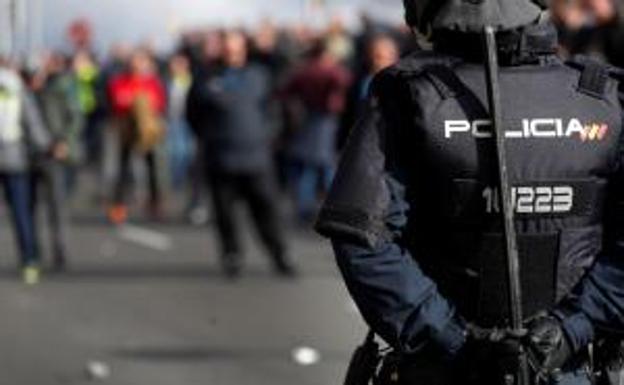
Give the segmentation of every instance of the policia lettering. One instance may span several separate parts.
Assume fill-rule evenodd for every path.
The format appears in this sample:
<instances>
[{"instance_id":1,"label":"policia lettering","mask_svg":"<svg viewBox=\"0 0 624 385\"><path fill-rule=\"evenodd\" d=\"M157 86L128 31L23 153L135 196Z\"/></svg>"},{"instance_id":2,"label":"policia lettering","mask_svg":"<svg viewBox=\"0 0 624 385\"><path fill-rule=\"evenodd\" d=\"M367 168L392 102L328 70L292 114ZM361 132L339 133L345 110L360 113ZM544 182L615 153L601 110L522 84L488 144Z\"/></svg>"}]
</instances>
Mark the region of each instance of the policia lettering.
<instances>
[{"instance_id":1,"label":"policia lettering","mask_svg":"<svg viewBox=\"0 0 624 385\"><path fill-rule=\"evenodd\" d=\"M506 139L529 138L577 138L584 142L587 141L599 141L605 138L609 130L608 124L598 123L582 124L580 120L575 118L568 121L561 119L523 119L521 124L522 128L517 130L510 129L505 132ZM447 120L445 123L445 138L450 139L459 134L471 134L474 138L481 139L489 139L493 137L492 124L491 120L476 120L472 122L465 120Z\"/></svg>"},{"instance_id":2,"label":"policia lettering","mask_svg":"<svg viewBox=\"0 0 624 385\"><path fill-rule=\"evenodd\" d=\"M561 186L528 186L512 187L511 191L513 210L518 214L561 214L571 212L574 206L574 188L571 186L559 185ZM500 192L498 187L486 187L482 193L485 203L485 212L488 214L501 214Z\"/></svg>"}]
</instances>

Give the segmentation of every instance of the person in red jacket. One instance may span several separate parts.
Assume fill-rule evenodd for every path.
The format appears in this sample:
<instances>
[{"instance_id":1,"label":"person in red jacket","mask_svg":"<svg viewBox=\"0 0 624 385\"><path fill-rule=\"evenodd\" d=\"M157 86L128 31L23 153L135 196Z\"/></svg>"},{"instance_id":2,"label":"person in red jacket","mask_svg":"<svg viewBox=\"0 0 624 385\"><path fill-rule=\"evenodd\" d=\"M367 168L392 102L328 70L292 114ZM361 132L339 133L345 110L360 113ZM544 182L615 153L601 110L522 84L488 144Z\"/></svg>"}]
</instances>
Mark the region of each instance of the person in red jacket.
<instances>
[{"instance_id":1,"label":"person in red jacket","mask_svg":"<svg viewBox=\"0 0 624 385\"><path fill-rule=\"evenodd\" d=\"M162 140L164 136L163 116L166 104L166 95L164 87L156 72L155 64L151 56L146 51L137 51L130 59L128 70L112 79L109 85L109 97L121 140L120 165L119 176L114 193L113 204L109 211L109 219L116 224L124 223L127 218L126 196L129 183L131 179L131 160L134 153L145 158L147 166L149 189L148 213L154 217L160 215L161 203L161 195L158 181L157 162L155 151L156 147Z\"/></svg>"}]
</instances>

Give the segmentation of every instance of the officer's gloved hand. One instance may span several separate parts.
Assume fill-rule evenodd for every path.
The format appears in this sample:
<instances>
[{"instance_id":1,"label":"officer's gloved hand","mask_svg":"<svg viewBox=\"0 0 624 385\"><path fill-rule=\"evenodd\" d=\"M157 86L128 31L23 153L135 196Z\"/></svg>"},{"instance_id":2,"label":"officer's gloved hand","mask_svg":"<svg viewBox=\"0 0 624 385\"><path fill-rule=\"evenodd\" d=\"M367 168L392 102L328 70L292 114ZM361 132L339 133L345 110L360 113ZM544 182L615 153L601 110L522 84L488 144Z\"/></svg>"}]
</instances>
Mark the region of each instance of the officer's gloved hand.
<instances>
[{"instance_id":1,"label":"officer's gloved hand","mask_svg":"<svg viewBox=\"0 0 624 385\"><path fill-rule=\"evenodd\" d=\"M604 335L595 345L595 361L600 364L598 365L608 371L618 372L624 368L624 342L621 336L615 335Z\"/></svg>"},{"instance_id":2,"label":"officer's gloved hand","mask_svg":"<svg viewBox=\"0 0 624 385\"><path fill-rule=\"evenodd\" d=\"M595 345L595 361L598 372L599 381L596 383L605 384L620 384L624 367L624 341L622 341L621 337L616 335L604 335Z\"/></svg>"},{"instance_id":3,"label":"officer's gloved hand","mask_svg":"<svg viewBox=\"0 0 624 385\"><path fill-rule=\"evenodd\" d=\"M467 341L463 352L463 366L459 372L468 378L462 378L460 383L476 384L489 383L504 383L505 376L517 373L523 352L522 341L523 335L515 335L508 330L498 329L485 329L473 324L467 324Z\"/></svg>"},{"instance_id":4,"label":"officer's gloved hand","mask_svg":"<svg viewBox=\"0 0 624 385\"><path fill-rule=\"evenodd\" d=\"M528 333L525 341L530 360L536 371L541 375L550 376L559 372L563 367L571 358L573 354L573 350L560 320L552 315L546 313L538 315L528 326Z\"/></svg>"}]
</instances>

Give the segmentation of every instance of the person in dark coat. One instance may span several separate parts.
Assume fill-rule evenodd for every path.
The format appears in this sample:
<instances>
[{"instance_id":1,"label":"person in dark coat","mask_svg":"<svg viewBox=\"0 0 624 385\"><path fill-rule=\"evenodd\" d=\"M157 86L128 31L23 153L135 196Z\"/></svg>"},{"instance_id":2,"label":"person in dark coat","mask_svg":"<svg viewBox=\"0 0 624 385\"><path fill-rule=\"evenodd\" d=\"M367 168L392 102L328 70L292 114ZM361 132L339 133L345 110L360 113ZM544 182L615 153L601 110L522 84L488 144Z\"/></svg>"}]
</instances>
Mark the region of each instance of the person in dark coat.
<instances>
[{"instance_id":1,"label":"person in dark coat","mask_svg":"<svg viewBox=\"0 0 624 385\"><path fill-rule=\"evenodd\" d=\"M583 54L588 54L609 62L620 67L624 66L624 2L611 0L582 0L573 2L562 0L553 0L551 4L553 11L553 16L559 27L563 52L570 55Z\"/></svg>"},{"instance_id":2,"label":"person in dark coat","mask_svg":"<svg viewBox=\"0 0 624 385\"><path fill-rule=\"evenodd\" d=\"M283 232L279 223L276 187L272 170L271 137L267 124L266 106L270 91L268 76L264 69L249 63L246 37L240 32L232 31L225 33L223 41L223 65L211 74L200 78L195 82L190 92L187 109L188 119L203 144L214 209L216 216L224 271L228 277L238 277L242 268L242 255L241 234L234 213L237 202L242 201L249 206L253 221L263 243L271 257L276 273L290 277L296 273L287 256L287 249Z\"/></svg>"},{"instance_id":3,"label":"person in dark coat","mask_svg":"<svg viewBox=\"0 0 624 385\"><path fill-rule=\"evenodd\" d=\"M50 230L54 269L63 270L66 264L68 248L67 232L69 227L69 217L67 202L76 173L84 158L84 153L82 143L82 137L86 117L82 113L79 98L77 77L69 70L67 60L61 54L51 54L46 60L44 68L34 77L33 85L44 123L53 141L52 159L46 162L37 164L33 173L33 207L43 203L46 208Z\"/></svg>"},{"instance_id":4,"label":"person in dark coat","mask_svg":"<svg viewBox=\"0 0 624 385\"><path fill-rule=\"evenodd\" d=\"M337 145L339 149L342 149L346 143L350 130L354 125L358 117L364 112L370 89L374 76L398 61L399 57L399 48L395 39L389 35L383 34L371 36L367 42L365 59L364 60L365 66L356 77L354 82L351 85L347 94L346 107L341 117L340 128Z\"/></svg>"}]
</instances>

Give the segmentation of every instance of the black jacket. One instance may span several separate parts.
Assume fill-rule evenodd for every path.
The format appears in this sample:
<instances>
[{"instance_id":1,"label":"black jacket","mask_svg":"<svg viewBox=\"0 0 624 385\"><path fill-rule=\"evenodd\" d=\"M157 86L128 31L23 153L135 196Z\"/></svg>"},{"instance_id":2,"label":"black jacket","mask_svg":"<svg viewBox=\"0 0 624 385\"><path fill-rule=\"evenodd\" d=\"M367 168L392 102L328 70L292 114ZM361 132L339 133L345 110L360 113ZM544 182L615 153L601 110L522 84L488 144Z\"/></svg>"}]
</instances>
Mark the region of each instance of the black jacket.
<instances>
[{"instance_id":1,"label":"black jacket","mask_svg":"<svg viewBox=\"0 0 624 385\"><path fill-rule=\"evenodd\" d=\"M194 83L188 97L187 118L202 143L208 166L214 171L235 173L264 171L270 166L270 134L267 122L267 100L271 90L267 73L260 67L251 65L238 69L221 69L197 79Z\"/></svg>"}]
</instances>

